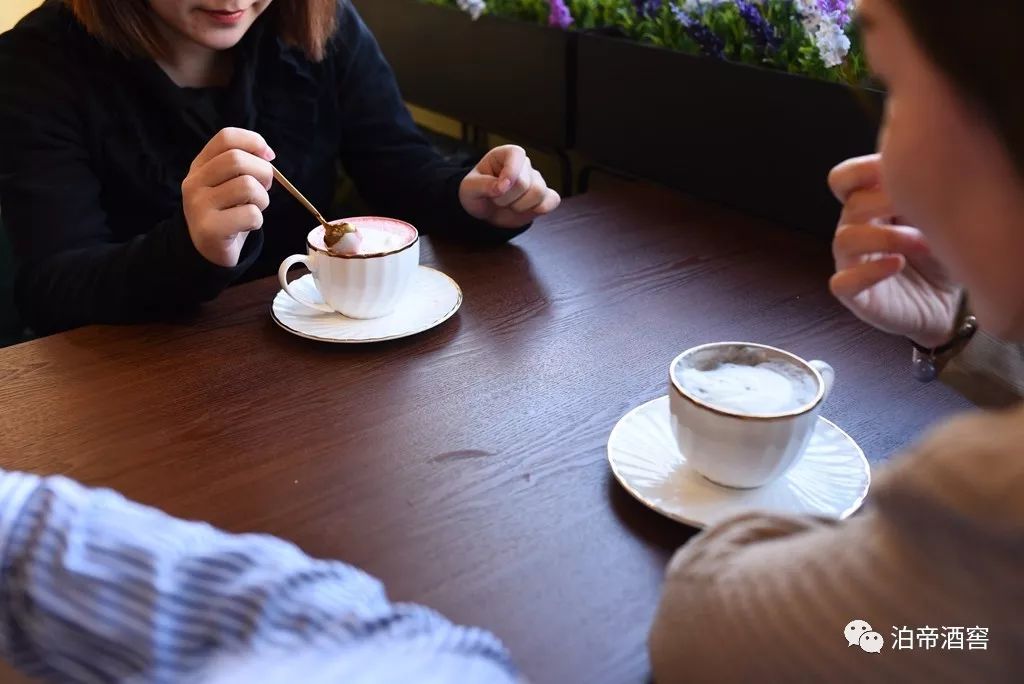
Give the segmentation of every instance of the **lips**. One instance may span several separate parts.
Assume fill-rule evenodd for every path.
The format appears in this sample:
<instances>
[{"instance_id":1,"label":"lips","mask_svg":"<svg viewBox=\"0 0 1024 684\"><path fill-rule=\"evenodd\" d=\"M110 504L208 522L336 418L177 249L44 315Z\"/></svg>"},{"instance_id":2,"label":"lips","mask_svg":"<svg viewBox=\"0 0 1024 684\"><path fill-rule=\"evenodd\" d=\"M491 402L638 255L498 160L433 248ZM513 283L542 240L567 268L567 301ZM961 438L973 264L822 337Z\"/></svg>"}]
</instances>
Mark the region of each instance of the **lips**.
<instances>
[{"instance_id":1,"label":"lips","mask_svg":"<svg viewBox=\"0 0 1024 684\"><path fill-rule=\"evenodd\" d=\"M215 22L222 24L229 25L236 23L241 20L245 13L245 9L231 10L214 10L201 8L198 10Z\"/></svg>"}]
</instances>

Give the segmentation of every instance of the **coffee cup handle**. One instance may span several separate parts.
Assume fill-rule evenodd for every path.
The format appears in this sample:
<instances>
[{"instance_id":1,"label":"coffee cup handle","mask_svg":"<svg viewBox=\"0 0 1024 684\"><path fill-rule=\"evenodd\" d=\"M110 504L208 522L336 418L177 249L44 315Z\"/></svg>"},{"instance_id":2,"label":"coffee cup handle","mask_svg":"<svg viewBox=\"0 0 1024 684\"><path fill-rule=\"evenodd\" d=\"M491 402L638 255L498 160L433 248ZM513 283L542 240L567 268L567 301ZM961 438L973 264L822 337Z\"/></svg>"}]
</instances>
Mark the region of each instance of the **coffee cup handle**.
<instances>
[{"instance_id":1,"label":"coffee cup handle","mask_svg":"<svg viewBox=\"0 0 1024 684\"><path fill-rule=\"evenodd\" d=\"M835 372L832 366L826 362L818 360L813 360L808 362L814 369L818 371L824 380L825 390L822 401L826 400L830 395L835 383Z\"/></svg>"},{"instance_id":2,"label":"coffee cup handle","mask_svg":"<svg viewBox=\"0 0 1024 684\"><path fill-rule=\"evenodd\" d=\"M292 255L284 260L281 265L278 273L280 284L284 291L293 299L300 304L312 309L328 313L334 313L333 309L325 304L311 302L306 300L298 295L291 286L287 278L288 272L292 266L300 263L306 265L309 269L309 257L306 255Z\"/></svg>"}]
</instances>

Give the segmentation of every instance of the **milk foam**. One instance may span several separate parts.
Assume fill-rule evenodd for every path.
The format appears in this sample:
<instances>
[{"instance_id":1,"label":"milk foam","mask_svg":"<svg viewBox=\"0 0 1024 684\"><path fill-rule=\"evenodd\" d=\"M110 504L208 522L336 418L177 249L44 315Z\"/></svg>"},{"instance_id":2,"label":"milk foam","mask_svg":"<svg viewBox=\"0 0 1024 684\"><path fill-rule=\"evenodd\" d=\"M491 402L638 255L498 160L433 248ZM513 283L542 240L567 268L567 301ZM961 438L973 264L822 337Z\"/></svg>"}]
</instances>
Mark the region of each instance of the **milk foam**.
<instances>
[{"instance_id":1,"label":"milk foam","mask_svg":"<svg viewBox=\"0 0 1024 684\"><path fill-rule=\"evenodd\" d=\"M686 391L696 398L718 409L741 414L774 414L791 412L807 406L816 398L819 388L816 378L806 370L785 361L772 360L754 364L719 362L703 368L685 367L676 370L676 378Z\"/></svg>"},{"instance_id":2,"label":"milk foam","mask_svg":"<svg viewBox=\"0 0 1024 684\"><path fill-rule=\"evenodd\" d=\"M374 254L382 252L394 251L403 246L403 239L394 233L369 227L361 227L357 228L362 239L359 250L359 254Z\"/></svg>"}]
</instances>

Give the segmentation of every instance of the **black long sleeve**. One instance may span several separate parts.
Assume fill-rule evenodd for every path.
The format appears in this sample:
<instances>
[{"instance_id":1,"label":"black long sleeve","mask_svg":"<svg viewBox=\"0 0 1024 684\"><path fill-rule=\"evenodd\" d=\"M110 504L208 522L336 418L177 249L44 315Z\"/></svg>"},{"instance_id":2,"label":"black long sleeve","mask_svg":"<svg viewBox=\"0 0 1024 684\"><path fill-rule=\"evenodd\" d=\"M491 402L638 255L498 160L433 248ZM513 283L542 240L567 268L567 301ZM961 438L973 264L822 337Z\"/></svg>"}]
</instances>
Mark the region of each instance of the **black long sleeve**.
<instances>
[{"instance_id":1,"label":"black long sleeve","mask_svg":"<svg viewBox=\"0 0 1024 684\"><path fill-rule=\"evenodd\" d=\"M116 54L86 33L62 3L44 5L0 38L0 210L14 248L17 265L16 296L22 316L38 332L47 333L91 323L130 322L157 317L209 300L235 281L270 275L286 255L303 251L305 233L314 226L300 205L275 187L262 230L249 235L238 267L224 269L205 260L193 247L182 212L180 186L194 157L220 128L231 125L261 132L278 155L276 163L317 206L331 207L339 159L375 212L409 220L422 230L479 242L502 242L521 232L496 228L467 216L458 200L458 185L468 170L447 164L418 131L401 98L392 73L373 38L352 6L339 3L339 30L323 63L313 63L275 36L272 12L259 20L236 50L235 76L225 91L206 95L176 87L153 62Z\"/></svg>"},{"instance_id":2,"label":"black long sleeve","mask_svg":"<svg viewBox=\"0 0 1024 684\"><path fill-rule=\"evenodd\" d=\"M19 266L16 295L20 309L34 330L45 332L96 322L116 322L148 317L213 297L252 263L252 247L247 261L230 270L209 263L193 248L181 211L148 226L128 240L118 240L111 230L101 199L101 188L83 119L75 101L75 86L61 70L61 61L43 56L32 64L21 58L24 52L17 35L8 34L0 40L0 205L4 224L11 235Z\"/></svg>"}]
</instances>

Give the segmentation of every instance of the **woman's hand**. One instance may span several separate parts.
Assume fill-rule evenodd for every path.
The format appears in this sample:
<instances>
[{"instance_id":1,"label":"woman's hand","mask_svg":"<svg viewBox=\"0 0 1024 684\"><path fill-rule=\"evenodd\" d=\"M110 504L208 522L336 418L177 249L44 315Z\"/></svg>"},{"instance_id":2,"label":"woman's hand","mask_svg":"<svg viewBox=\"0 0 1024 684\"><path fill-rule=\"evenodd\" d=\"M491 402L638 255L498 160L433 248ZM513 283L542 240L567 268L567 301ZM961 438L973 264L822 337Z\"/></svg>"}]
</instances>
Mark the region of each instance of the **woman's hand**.
<instances>
[{"instance_id":1,"label":"woman's hand","mask_svg":"<svg viewBox=\"0 0 1024 684\"><path fill-rule=\"evenodd\" d=\"M541 174L534 169L523 148L512 144L492 149L462 181L458 196L465 211L473 217L503 228L520 228L537 217L551 212L559 206L561 199L558 193L548 188Z\"/></svg>"},{"instance_id":2,"label":"woman's hand","mask_svg":"<svg viewBox=\"0 0 1024 684\"><path fill-rule=\"evenodd\" d=\"M884 331L908 337L924 347L933 348L947 343L952 337L961 291L934 257L923 235L916 228L900 225L890 199L881 186L881 166L878 154L845 161L830 172L829 185L844 207L833 244L836 272L830 281L831 290L840 301L862 320Z\"/></svg>"},{"instance_id":3,"label":"woman's hand","mask_svg":"<svg viewBox=\"0 0 1024 684\"><path fill-rule=\"evenodd\" d=\"M250 231L261 229L263 222L263 211L270 205L268 192L273 180L272 160L276 157L261 135L244 129L225 128L214 136L193 162L188 175L182 183L183 208L191 239L198 252L211 263L226 267L237 266L242 247Z\"/></svg>"}]
</instances>

